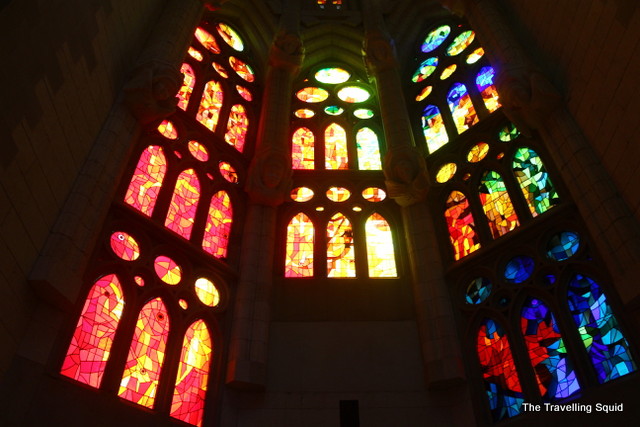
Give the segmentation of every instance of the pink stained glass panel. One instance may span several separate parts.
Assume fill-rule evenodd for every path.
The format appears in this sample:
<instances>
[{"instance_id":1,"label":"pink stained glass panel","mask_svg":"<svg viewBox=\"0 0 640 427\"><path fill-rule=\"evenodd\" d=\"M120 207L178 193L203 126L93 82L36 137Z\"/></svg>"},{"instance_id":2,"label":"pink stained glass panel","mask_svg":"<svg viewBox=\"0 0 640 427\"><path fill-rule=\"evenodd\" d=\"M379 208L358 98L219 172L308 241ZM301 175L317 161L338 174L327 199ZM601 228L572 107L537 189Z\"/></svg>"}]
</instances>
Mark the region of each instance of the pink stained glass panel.
<instances>
[{"instance_id":1,"label":"pink stained glass panel","mask_svg":"<svg viewBox=\"0 0 640 427\"><path fill-rule=\"evenodd\" d=\"M165 226L188 240L191 234L197 210L198 201L200 196L200 184L195 172L192 168L182 172L178 177L165 222Z\"/></svg>"},{"instance_id":2,"label":"pink stained glass panel","mask_svg":"<svg viewBox=\"0 0 640 427\"><path fill-rule=\"evenodd\" d=\"M124 201L147 216L151 216L167 170L167 162L161 146L148 146L142 153L135 170L125 196Z\"/></svg>"},{"instance_id":3,"label":"pink stained glass panel","mask_svg":"<svg viewBox=\"0 0 640 427\"><path fill-rule=\"evenodd\" d=\"M222 258L226 257L229 238L231 230L233 211L230 198L225 191L219 191L212 197L207 219L202 245L203 250L218 258Z\"/></svg>"},{"instance_id":4,"label":"pink stained glass panel","mask_svg":"<svg viewBox=\"0 0 640 427\"><path fill-rule=\"evenodd\" d=\"M216 128L219 118L220 111L223 104L224 93L220 83L213 81L209 81L205 86L201 101L196 116L196 120L213 132Z\"/></svg>"},{"instance_id":5,"label":"pink stained glass panel","mask_svg":"<svg viewBox=\"0 0 640 427\"><path fill-rule=\"evenodd\" d=\"M227 130L225 134L225 141L236 148L240 152L242 152L244 147L246 136L249 124L249 121L244 107L240 104L232 106L227 125Z\"/></svg>"},{"instance_id":6,"label":"pink stained glass panel","mask_svg":"<svg viewBox=\"0 0 640 427\"><path fill-rule=\"evenodd\" d=\"M311 130L305 127L301 127L294 132L292 139L292 168L295 169L314 170L314 135Z\"/></svg>"},{"instance_id":7,"label":"pink stained glass panel","mask_svg":"<svg viewBox=\"0 0 640 427\"><path fill-rule=\"evenodd\" d=\"M307 215L303 213L299 213L292 218L287 227L286 249L285 270L285 277L313 277L314 225Z\"/></svg>"},{"instance_id":8,"label":"pink stained glass panel","mask_svg":"<svg viewBox=\"0 0 640 427\"><path fill-rule=\"evenodd\" d=\"M177 95L178 101L177 106L183 110L186 111L195 83L195 76L194 72L192 68L188 63L184 63L181 68L181 72L184 76L183 83Z\"/></svg>"}]
</instances>

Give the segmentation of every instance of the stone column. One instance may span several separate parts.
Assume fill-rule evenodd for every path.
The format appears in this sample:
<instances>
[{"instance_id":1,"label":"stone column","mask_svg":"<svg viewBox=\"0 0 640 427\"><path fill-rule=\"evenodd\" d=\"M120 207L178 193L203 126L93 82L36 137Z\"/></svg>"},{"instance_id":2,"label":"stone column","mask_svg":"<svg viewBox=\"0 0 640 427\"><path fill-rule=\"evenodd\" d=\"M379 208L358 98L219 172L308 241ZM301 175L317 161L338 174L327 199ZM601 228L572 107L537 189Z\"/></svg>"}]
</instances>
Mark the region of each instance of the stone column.
<instances>
[{"instance_id":1,"label":"stone column","mask_svg":"<svg viewBox=\"0 0 640 427\"><path fill-rule=\"evenodd\" d=\"M504 112L525 135L530 135L535 130L540 134L565 182L613 279L616 288L624 303L640 314L640 289L636 284L640 269L640 226L616 188L597 155L562 101L560 94L527 57L526 53L516 41L494 0L453 0L442 2L451 7L462 8L466 17L481 38L490 60L497 71L497 86Z\"/></svg>"},{"instance_id":2,"label":"stone column","mask_svg":"<svg viewBox=\"0 0 640 427\"><path fill-rule=\"evenodd\" d=\"M240 277L236 294L227 371L227 383L235 387L259 389L264 387L266 378L267 349L270 317L270 295L273 279L273 266L275 262L275 253L277 206L288 198L292 183L292 174L289 145L289 127L293 79L299 71L303 56L302 44L297 32L298 12L295 6L297 2L292 2L285 15L279 31L276 35L269 56L269 65L266 77L255 154L249 169L249 176L246 188L250 199L242 243L243 253L240 262Z\"/></svg>"},{"instance_id":3,"label":"stone column","mask_svg":"<svg viewBox=\"0 0 640 427\"><path fill-rule=\"evenodd\" d=\"M378 93L387 149L384 161L384 171L388 193L402 208L404 228L404 239L407 243L416 307L417 318L427 383L432 388L451 386L460 383L465 376L450 298L443 275L443 267L434 230L434 219L425 202L429 181L424 158L415 147L411 128L392 42L375 22L380 22L368 13L368 24L365 39L365 60L370 74L375 78Z\"/></svg>"}]
</instances>

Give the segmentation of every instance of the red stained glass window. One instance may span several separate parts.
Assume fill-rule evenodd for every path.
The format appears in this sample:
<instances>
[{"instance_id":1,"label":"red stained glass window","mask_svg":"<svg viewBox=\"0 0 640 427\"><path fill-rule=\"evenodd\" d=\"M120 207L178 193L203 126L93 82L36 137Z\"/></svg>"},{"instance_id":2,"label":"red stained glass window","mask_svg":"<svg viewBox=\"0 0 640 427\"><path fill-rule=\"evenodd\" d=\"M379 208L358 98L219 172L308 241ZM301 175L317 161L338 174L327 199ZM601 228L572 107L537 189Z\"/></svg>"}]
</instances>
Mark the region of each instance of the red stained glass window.
<instances>
[{"instance_id":1,"label":"red stained glass window","mask_svg":"<svg viewBox=\"0 0 640 427\"><path fill-rule=\"evenodd\" d=\"M120 397L146 407L152 408L157 393L158 383L165 356L166 345L169 332L169 320L167 311L164 304L160 298L155 298L143 306L139 314L118 393Z\"/></svg>"},{"instance_id":2,"label":"red stained glass window","mask_svg":"<svg viewBox=\"0 0 640 427\"><path fill-rule=\"evenodd\" d=\"M170 285L175 285L179 283L181 279L182 275L182 271L179 265L173 260L167 256L161 255L156 258L154 264L154 268L156 273L161 280L166 283Z\"/></svg>"},{"instance_id":3,"label":"red stained glass window","mask_svg":"<svg viewBox=\"0 0 640 427\"><path fill-rule=\"evenodd\" d=\"M140 254L140 249L136 240L130 234L120 231L112 233L110 240L110 244L112 249L117 256L126 261L132 261L137 259Z\"/></svg>"},{"instance_id":4,"label":"red stained glass window","mask_svg":"<svg viewBox=\"0 0 640 427\"><path fill-rule=\"evenodd\" d=\"M347 137L344 128L332 122L325 131L325 165L326 169L348 169Z\"/></svg>"},{"instance_id":5,"label":"red stained glass window","mask_svg":"<svg viewBox=\"0 0 640 427\"><path fill-rule=\"evenodd\" d=\"M200 105L196 116L196 120L201 123L211 131L215 131L219 118L220 110L222 107L224 94L221 85L217 82L213 81L209 81L205 86Z\"/></svg>"},{"instance_id":6,"label":"red stained glass window","mask_svg":"<svg viewBox=\"0 0 640 427\"><path fill-rule=\"evenodd\" d=\"M177 95L178 101L177 106L182 109L186 111L195 83L195 76L194 72L192 68L188 63L184 63L181 68L181 72L184 77L183 84L179 91Z\"/></svg>"},{"instance_id":7,"label":"red stained glass window","mask_svg":"<svg viewBox=\"0 0 640 427\"><path fill-rule=\"evenodd\" d=\"M287 227L286 255L285 266L285 277L313 277L314 225L307 215L303 213L299 213L292 218Z\"/></svg>"},{"instance_id":8,"label":"red stained glass window","mask_svg":"<svg viewBox=\"0 0 640 427\"><path fill-rule=\"evenodd\" d=\"M170 206L166 217L165 226L188 240L190 237L194 222L200 193L200 186L199 181L193 169L188 169L180 174L177 180Z\"/></svg>"},{"instance_id":9,"label":"red stained glass window","mask_svg":"<svg viewBox=\"0 0 640 427\"><path fill-rule=\"evenodd\" d=\"M354 245L353 232L351 224L348 218L340 213L336 213L329 221L327 225L327 273L328 277L355 277L356 272L355 268Z\"/></svg>"},{"instance_id":10,"label":"red stained glass window","mask_svg":"<svg viewBox=\"0 0 640 427\"><path fill-rule=\"evenodd\" d=\"M227 130L225 136L225 141L236 148L236 149L242 153L245 142L246 134L248 129L249 121L245 109L242 105L234 105L231 109L227 125Z\"/></svg>"},{"instance_id":11,"label":"red stained glass window","mask_svg":"<svg viewBox=\"0 0 640 427\"><path fill-rule=\"evenodd\" d=\"M314 135L311 130L305 127L301 127L294 132L292 139L292 169L299 169L314 170Z\"/></svg>"},{"instance_id":12,"label":"red stained glass window","mask_svg":"<svg viewBox=\"0 0 640 427\"><path fill-rule=\"evenodd\" d=\"M96 281L90 290L61 369L61 374L88 385L96 388L100 387L105 367L110 355L111 348L118 324L121 318L125 302L120 283L115 273L103 277Z\"/></svg>"},{"instance_id":13,"label":"red stained glass window","mask_svg":"<svg viewBox=\"0 0 640 427\"><path fill-rule=\"evenodd\" d=\"M233 211L230 198L225 191L219 191L212 197L206 224L202 245L204 250L217 258L222 258L226 257L228 244L231 228Z\"/></svg>"},{"instance_id":14,"label":"red stained glass window","mask_svg":"<svg viewBox=\"0 0 640 427\"><path fill-rule=\"evenodd\" d=\"M165 156L161 147L155 146L148 146L142 153L135 170L125 196L124 201L147 216L151 216L167 170L167 164Z\"/></svg>"},{"instance_id":15,"label":"red stained glass window","mask_svg":"<svg viewBox=\"0 0 640 427\"><path fill-rule=\"evenodd\" d=\"M213 36L209 33L203 29L198 27L195 32L195 36L198 41L207 49L211 52L215 54L220 54L220 49L217 44Z\"/></svg>"},{"instance_id":16,"label":"red stained glass window","mask_svg":"<svg viewBox=\"0 0 640 427\"><path fill-rule=\"evenodd\" d=\"M444 214L447 224L449 232L450 240L454 250L454 258L458 260L477 250L480 246L479 238L475 229L476 228L468 199L464 194L458 191L452 191L446 202L446 209Z\"/></svg>"},{"instance_id":17,"label":"red stained glass window","mask_svg":"<svg viewBox=\"0 0 640 427\"><path fill-rule=\"evenodd\" d=\"M197 320L189 327L185 333L170 413L172 417L199 427L202 423L209 371L213 348L211 338L206 325L203 320Z\"/></svg>"},{"instance_id":18,"label":"red stained glass window","mask_svg":"<svg viewBox=\"0 0 640 427\"><path fill-rule=\"evenodd\" d=\"M171 121L165 120L163 120L160 124L157 129L158 129L159 133L168 139L172 140L176 140L178 137L178 133L174 125Z\"/></svg>"}]
</instances>

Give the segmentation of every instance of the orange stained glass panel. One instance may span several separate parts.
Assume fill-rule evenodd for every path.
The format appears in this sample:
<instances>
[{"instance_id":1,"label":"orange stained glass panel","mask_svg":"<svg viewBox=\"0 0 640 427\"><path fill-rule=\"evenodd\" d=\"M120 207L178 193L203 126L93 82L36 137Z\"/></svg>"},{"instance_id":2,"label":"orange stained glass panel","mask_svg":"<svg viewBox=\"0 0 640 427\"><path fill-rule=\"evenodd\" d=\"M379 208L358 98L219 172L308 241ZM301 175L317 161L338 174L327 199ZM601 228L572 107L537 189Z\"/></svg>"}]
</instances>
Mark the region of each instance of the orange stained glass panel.
<instances>
[{"instance_id":1,"label":"orange stained glass panel","mask_svg":"<svg viewBox=\"0 0 640 427\"><path fill-rule=\"evenodd\" d=\"M188 142L188 149L192 156L198 160L204 162L206 162L209 158L208 152L205 146L196 141L192 140Z\"/></svg>"},{"instance_id":2,"label":"orange stained glass panel","mask_svg":"<svg viewBox=\"0 0 640 427\"><path fill-rule=\"evenodd\" d=\"M344 169L348 169L347 137L344 128L334 122L325 129L325 168L331 170Z\"/></svg>"},{"instance_id":3,"label":"orange stained glass panel","mask_svg":"<svg viewBox=\"0 0 640 427\"><path fill-rule=\"evenodd\" d=\"M397 277L397 273L395 259L395 253L392 235L390 227L387 221L379 213L373 213L367 220L365 224L367 253L369 277Z\"/></svg>"},{"instance_id":4,"label":"orange stained glass panel","mask_svg":"<svg viewBox=\"0 0 640 427\"><path fill-rule=\"evenodd\" d=\"M225 134L225 141L236 148L240 152L242 153L245 142L247 130L248 130L249 122L245 109L242 105L237 104L232 107L227 124L227 130Z\"/></svg>"},{"instance_id":5,"label":"orange stained glass panel","mask_svg":"<svg viewBox=\"0 0 640 427\"><path fill-rule=\"evenodd\" d=\"M110 236L110 244L112 249L117 256L126 261L132 261L137 259L140 254L140 249L138 243L132 236L125 232L117 231Z\"/></svg>"},{"instance_id":6,"label":"orange stained glass panel","mask_svg":"<svg viewBox=\"0 0 640 427\"><path fill-rule=\"evenodd\" d=\"M237 33L230 27L223 23L217 24L217 30L219 34L228 45L237 51L243 51L244 47L243 41Z\"/></svg>"},{"instance_id":7,"label":"orange stained glass panel","mask_svg":"<svg viewBox=\"0 0 640 427\"><path fill-rule=\"evenodd\" d=\"M99 389L111 348L118 324L121 318L125 302L120 283L115 273L101 277L90 289L65 358L61 369L60 374Z\"/></svg>"},{"instance_id":8,"label":"orange stained glass panel","mask_svg":"<svg viewBox=\"0 0 640 427\"><path fill-rule=\"evenodd\" d=\"M214 307L218 305L220 298L219 293L214 283L210 280L206 278L198 278L195 283L195 291L197 296L202 303L210 307Z\"/></svg>"},{"instance_id":9,"label":"orange stained glass panel","mask_svg":"<svg viewBox=\"0 0 640 427\"><path fill-rule=\"evenodd\" d=\"M172 417L193 425L201 426L202 422L210 365L213 349L211 337L206 325L203 320L196 320L185 332L170 413Z\"/></svg>"},{"instance_id":10,"label":"orange stained glass panel","mask_svg":"<svg viewBox=\"0 0 640 427\"><path fill-rule=\"evenodd\" d=\"M146 407L152 408L157 393L158 383L165 356L166 345L169 332L169 320L166 308L161 298L155 298L143 306L138 316L137 322L118 393L120 397Z\"/></svg>"},{"instance_id":11,"label":"orange stained glass panel","mask_svg":"<svg viewBox=\"0 0 640 427\"><path fill-rule=\"evenodd\" d=\"M290 195L292 199L297 202L305 202L310 200L313 198L314 194L313 190L307 187L297 187L291 191Z\"/></svg>"},{"instance_id":12,"label":"orange stained glass panel","mask_svg":"<svg viewBox=\"0 0 640 427\"><path fill-rule=\"evenodd\" d=\"M203 250L218 258L222 258L226 257L229 238L231 230L233 211L230 198L225 191L219 191L212 197L209 210L202 243Z\"/></svg>"},{"instance_id":13,"label":"orange stained glass panel","mask_svg":"<svg viewBox=\"0 0 640 427\"><path fill-rule=\"evenodd\" d=\"M179 283L181 279L182 273L180 266L174 261L170 258L163 255L159 256L155 259L154 266L155 272L162 281L170 285L175 285Z\"/></svg>"},{"instance_id":14,"label":"orange stained glass panel","mask_svg":"<svg viewBox=\"0 0 640 427\"><path fill-rule=\"evenodd\" d=\"M444 213L448 228L450 240L454 251L454 259L458 260L481 248L469 202L465 195L461 192L453 190L450 194L446 202L446 209Z\"/></svg>"},{"instance_id":15,"label":"orange stained glass panel","mask_svg":"<svg viewBox=\"0 0 640 427\"><path fill-rule=\"evenodd\" d=\"M225 79L229 77L229 76L225 68L221 65L213 61L212 66L221 77L225 78Z\"/></svg>"},{"instance_id":16,"label":"orange stained glass panel","mask_svg":"<svg viewBox=\"0 0 640 427\"><path fill-rule=\"evenodd\" d=\"M296 93L296 97L302 101L309 103L319 103L327 99L330 93L324 89L317 87L307 87L300 90Z\"/></svg>"},{"instance_id":17,"label":"orange stained glass panel","mask_svg":"<svg viewBox=\"0 0 640 427\"><path fill-rule=\"evenodd\" d=\"M285 270L285 277L312 277L314 273L313 268L314 235L315 234L314 225L307 215L303 213L299 213L292 218L287 227L286 249Z\"/></svg>"},{"instance_id":18,"label":"orange stained glass panel","mask_svg":"<svg viewBox=\"0 0 640 427\"><path fill-rule=\"evenodd\" d=\"M491 230L493 238L497 238L516 228L519 224L518 218L503 180L500 174L494 171L487 171L483 176L479 188L479 196Z\"/></svg>"},{"instance_id":19,"label":"orange stained glass panel","mask_svg":"<svg viewBox=\"0 0 640 427\"><path fill-rule=\"evenodd\" d=\"M238 175L236 171L229 163L225 162L220 162L219 164L219 168L220 172L224 179L231 183L237 183L238 181Z\"/></svg>"},{"instance_id":20,"label":"orange stained glass panel","mask_svg":"<svg viewBox=\"0 0 640 427\"><path fill-rule=\"evenodd\" d=\"M250 66L239 59L232 56L229 57L229 62L233 70L244 80L248 82L252 82L256 79L253 71Z\"/></svg>"},{"instance_id":21,"label":"orange stained glass panel","mask_svg":"<svg viewBox=\"0 0 640 427\"><path fill-rule=\"evenodd\" d=\"M311 130L305 127L300 127L294 133L292 139L292 168L297 169L314 170L314 135Z\"/></svg>"},{"instance_id":22,"label":"orange stained glass panel","mask_svg":"<svg viewBox=\"0 0 640 427\"><path fill-rule=\"evenodd\" d=\"M180 235L186 239L190 238L197 210L198 201L200 196L200 184L194 169L189 169L182 172L178 177L165 222L166 227Z\"/></svg>"},{"instance_id":23,"label":"orange stained glass panel","mask_svg":"<svg viewBox=\"0 0 640 427\"><path fill-rule=\"evenodd\" d=\"M195 83L195 75L192 67L188 64L184 63L181 68L181 72L184 77L182 86L177 94L178 102L177 106L183 110L186 111Z\"/></svg>"},{"instance_id":24,"label":"orange stained glass panel","mask_svg":"<svg viewBox=\"0 0 640 427\"><path fill-rule=\"evenodd\" d=\"M220 53L220 49L217 44L213 36L202 28L197 28L195 32L195 36L198 41L207 49L213 53L216 54Z\"/></svg>"},{"instance_id":25,"label":"orange stained glass panel","mask_svg":"<svg viewBox=\"0 0 640 427\"><path fill-rule=\"evenodd\" d=\"M192 47L189 47L188 52L189 55L196 60L199 61L199 62L203 60L203 56L202 55L199 51Z\"/></svg>"},{"instance_id":26,"label":"orange stained glass panel","mask_svg":"<svg viewBox=\"0 0 640 427\"><path fill-rule=\"evenodd\" d=\"M220 111L222 107L224 94L220 84L214 81L209 81L205 86L200 105L195 119L214 132L218 122Z\"/></svg>"},{"instance_id":27,"label":"orange stained glass panel","mask_svg":"<svg viewBox=\"0 0 640 427\"><path fill-rule=\"evenodd\" d=\"M163 120L160 124L157 129L158 129L159 133L168 139L174 140L177 139L178 135L177 131L173 123L167 120Z\"/></svg>"},{"instance_id":28,"label":"orange stained glass panel","mask_svg":"<svg viewBox=\"0 0 640 427\"><path fill-rule=\"evenodd\" d=\"M334 202L342 202L348 200L351 194L351 193L347 188L341 187L334 187L329 188L326 193L328 199Z\"/></svg>"},{"instance_id":29,"label":"orange stained glass panel","mask_svg":"<svg viewBox=\"0 0 640 427\"><path fill-rule=\"evenodd\" d=\"M478 122L479 120L470 96L464 84L456 83L452 87L447 97L447 101L457 129L458 133L462 133Z\"/></svg>"},{"instance_id":30,"label":"orange stained glass panel","mask_svg":"<svg viewBox=\"0 0 640 427\"><path fill-rule=\"evenodd\" d=\"M362 197L366 200L370 202L378 202L382 201L386 198L386 194L384 190L380 188L374 187L368 187L362 191Z\"/></svg>"},{"instance_id":31,"label":"orange stained glass panel","mask_svg":"<svg viewBox=\"0 0 640 427\"><path fill-rule=\"evenodd\" d=\"M236 85L236 89L240 96L247 101L252 101L252 95L250 91L242 86L238 85Z\"/></svg>"},{"instance_id":32,"label":"orange stained glass panel","mask_svg":"<svg viewBox=\"0 0 640 427\"><path fill-rule=\"evenodd\" d=\"M355 265L353 232L351 224L348 218L341 213L337 213L327 222L327 273L328 277L355 277Z\"/></svg>"},{"instance_id":33,"label":"orange stained glass panel","mask_svg":"<svg viewBox=\"0 0 640 427\"><path fill-rule=\"evenodd\" d=\"M124 201L147 216L151 216L167 170L167 164L165 156L161 147L157 146L148 146L142 153L132 177L125 196Z\"/></svg>"}]
</instances>

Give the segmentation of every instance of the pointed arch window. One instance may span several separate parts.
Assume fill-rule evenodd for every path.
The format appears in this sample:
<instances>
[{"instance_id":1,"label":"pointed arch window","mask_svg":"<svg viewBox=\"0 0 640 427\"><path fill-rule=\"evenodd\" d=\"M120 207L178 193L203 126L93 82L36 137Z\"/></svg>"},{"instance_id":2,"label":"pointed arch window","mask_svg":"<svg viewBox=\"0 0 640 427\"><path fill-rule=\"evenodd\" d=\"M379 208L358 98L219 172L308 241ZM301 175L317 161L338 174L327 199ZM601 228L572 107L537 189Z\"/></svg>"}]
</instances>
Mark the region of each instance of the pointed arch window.
<instances>
[{"instance_id":1,"label":"pointed arch window","mask_svg":"<svg viewBox=\"0 0 640 427\"><path fill-rule=\"evenodd\" d=\"M479 92L488 111L491 113L497 110L501 105L498 99L498 95L496 87L494 83L495 77L495 71L493 67L487 66L479 70L476 79L476 85Z\"/></svg>"},{"instance_id":2,"label":"pointed arch window","mask_svg":"<svg viewBox=\"0 0 640 427\"><path fill-rule=\"evenodd\" d=\"M502 178L500 174L494 171L487 171L483 176L480 184L479 191L480 200L489 224L493 238L497 238L511 231L519 225L518 218Z\"/></svg>"},{"instance_id":3,"label":"pointed arch window","mask_svg":"<svg viewBox=\"0 0 640 427\"><path fill-rule=\"evenodd\" d=\"M449 232L450 240L454 250L454 258L458 260L477 250L480 246L479 238L475 230L476 226L474 220L470 207L469 201L463 193L459 191L452 191L446 201L445 217Z\"/></svg>"},{"instance_id":4,"label":"pointed arch window","mask_svg":"<svg viewBox=\"0 0 640 427\"><path fill-rule=\"evenodd\" d=\"M313 223L305 213L297 213L290 221L287 227L286 248L285 277L311 277L314 273L313 268L315 232Z\"/></svg>"},{"instance_id":5,"label":"pointed arch window","mask_svg":"<svg viewBox=\"0 0 640 427\"><path fill-rule=\"evenodd\" d=\"M200 195L200 184L194 169L189 169L182 172L178 177L164 226L189 240L192 231Z\"/></svg>"},{"instance_id":6,"label":"pointed arch window","mask_svg":"<svg viewBox=\"0 0 640 427\"><path fill-rule=\"evenodd\" d=\"M380 149L377 135L374 131L367 127L363 127L358 130L356 134L356 140L358 164L358 169L363 170L381 170L382 166L380 153Z\"/></svg>"},{"instance_id":7,"label":"pointed arch window","mask_svg":"<svg viewBox=\"0 0 640 427\"><path fill-rule=\"evenodd\" d=\"M232 107L229 117L229 120L227 126L227 130L225 134L225 141L229 144L235 147L238 151L242 152L244 147L247 130L248 130L249 122L245 109L242 105L237 104Z\"/></svg>"},{"instance_id":8,"label":"pointed arch window","mask_svg":"<svg viewBox=\"0 0 640 427\"><path fill-rule=\"evenodd\" d=\"M220 83L212 80L205 85L201 101L197 112L196 119L211 131L215 131L219 120L220 112L223 104L224 96L224 91Z\"/></svg>"},{"instance_id":9,"label":"pointed arch window","mask_svg":"<svg viewBox=\"0 0 640 427\"><path fill-rule=\"evenodd\" d=\"M292 169L301 169L314 170L314 135L312 131L305 127L300 127L294 132L292 140Z\"/></svg>"},{"instance_id":10,"label":"pointed arch window","mask_svg":"<svg viewBox=\"0 0 640 427\"><path fill-rule=\"evenodd\" d=\"M202 245L203 249L217 258L224 258L227 253L227 248L231 229L233 214L233 210L230 198L225 191L219 191L212 197L209 209Z\"/></svg>"},{"instance_id":11,"label":"pointed arch window","mask_svg":"<svg viewBox=\"0 0 640 427\"><path fill-rule=\"evenodd\" d=\"M183 84L180 89L177 96L178 100L178 107L186 111L189 101L195 85L195 75L192 67L188 63L184 63L181 68L181 72L184 77Z\"/></svg>"},{"instance_id":12,"label":"pointed arch window","mask_svg":"<svg viewBox=\"0 0 640 427\"><path fill-rule=\"evenodd\" d=\"M543 163L539 156L534 150L527 147L521 147L515 153L513 163L513 171L523 193L531 213L534 217L545 212L555 206L559 201L559 197Z\"/></svg>"},{"instance_id":13,"label":"pointed arch window","mask_svg":"<svg viewBox=\"0 0 640 427\"><path fill-rule=\"evenodd\" d=\"M348 165L347 136L343 127L335 123L331 123L326 129L324 134L325 148L325 168L334 170L341 169L348 169Z\"/></svg>"},{"instance_id":14,"label":"pointed arch window","mask_svg":"<svg viewBox=\"0 0 640 427\"><path fill-rule=\"evenodd\" d=\"M162 148L158 146L149 146L142 152L126 193L124 201L142 213L148 216L152 215L163 180L167 170L167 162Z\"/></svg>"},{"instance_id":15,"label":"pointed arch window","mask_svg":"<svg viewBox=\"0 0 640 427\"><path fill-rule=\"evenodd\" d=\"M327 277L355 277L356 273L355 268L354 241L353 231L351 223L347 217L341 213L337 213L327 222Z\"/></svg>"},{"instance_id":16,"label":"pointed arch window","mask_svg":"<svg viewBox=\"0 0 640 427\"><path fill-rule=\"evenodd\" d=\"M397 272L395 258L395 250L390 226L383 216L377 213L373 213L365 222L366 240L368 268L369 277L397 277Z\"/></svg>"},{"instance_id":17,"label":"pointed arch window","mask_svg":"<svg viewBox=\"0 0 640 427\"><path fill-rule=\"evenodd\" d=\"M478 122L478 118L469 94L465 86L460 83L455 83L451 88L447 96L447 102L455 125L458 133L462 133Z\"/></svg>"}]
</instances>

